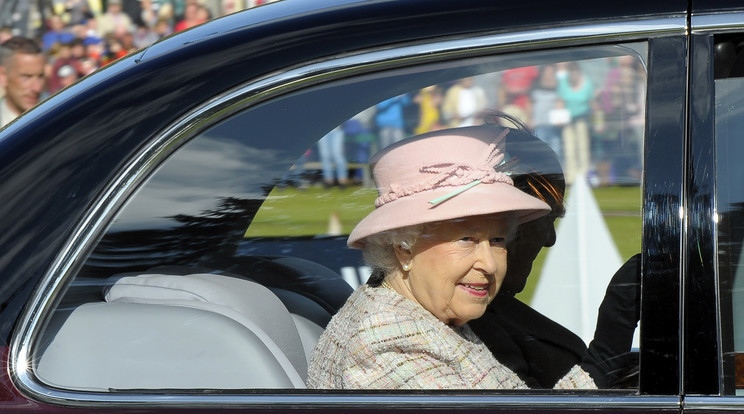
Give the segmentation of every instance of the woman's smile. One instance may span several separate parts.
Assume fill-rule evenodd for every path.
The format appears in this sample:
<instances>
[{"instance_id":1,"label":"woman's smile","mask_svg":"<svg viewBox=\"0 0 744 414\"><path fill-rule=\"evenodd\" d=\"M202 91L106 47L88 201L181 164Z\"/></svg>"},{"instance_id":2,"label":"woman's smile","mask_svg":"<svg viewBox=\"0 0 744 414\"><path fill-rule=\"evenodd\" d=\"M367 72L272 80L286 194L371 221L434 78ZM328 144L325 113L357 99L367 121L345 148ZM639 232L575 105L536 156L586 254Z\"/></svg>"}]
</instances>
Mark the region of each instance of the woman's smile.
<instances>
[{"instance_id":1,"label":"woman's smile","mask_svg":"<svg viewBox=\"0 0 744 414\"><path fill-rule=\"evenodd\" d=\"M464 282L459 284L462 289L469 294L479 297L488 297L490 283L466 283Z\"/></svg>"}]
</instances>

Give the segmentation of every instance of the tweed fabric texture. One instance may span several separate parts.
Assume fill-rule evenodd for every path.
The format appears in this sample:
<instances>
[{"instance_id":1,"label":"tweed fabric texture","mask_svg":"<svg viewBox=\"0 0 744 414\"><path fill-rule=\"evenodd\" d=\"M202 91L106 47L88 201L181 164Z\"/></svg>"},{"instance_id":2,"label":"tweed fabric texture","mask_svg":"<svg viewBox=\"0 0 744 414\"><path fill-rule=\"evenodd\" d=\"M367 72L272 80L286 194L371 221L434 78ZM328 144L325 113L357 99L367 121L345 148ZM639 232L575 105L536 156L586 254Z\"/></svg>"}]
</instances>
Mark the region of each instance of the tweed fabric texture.
<instances>
[{"instance_id":1,"label":"tweed fabric texture","mask_svg":"<svg viewBox=\"0 0 744 414\"><path fill-rule=\"evenodd\" d=\"M307 384L308 388L335 389L511 389L528 387L515 373L496 360L488 349L466 324L461 327L452 327L443 323L428 311L416 303L389 289L364 285L357 289L333 318L316 346L309 368ZM576 366L556 384L556 388L597 388L587 373Z\"/></svg>"}]
</instances>

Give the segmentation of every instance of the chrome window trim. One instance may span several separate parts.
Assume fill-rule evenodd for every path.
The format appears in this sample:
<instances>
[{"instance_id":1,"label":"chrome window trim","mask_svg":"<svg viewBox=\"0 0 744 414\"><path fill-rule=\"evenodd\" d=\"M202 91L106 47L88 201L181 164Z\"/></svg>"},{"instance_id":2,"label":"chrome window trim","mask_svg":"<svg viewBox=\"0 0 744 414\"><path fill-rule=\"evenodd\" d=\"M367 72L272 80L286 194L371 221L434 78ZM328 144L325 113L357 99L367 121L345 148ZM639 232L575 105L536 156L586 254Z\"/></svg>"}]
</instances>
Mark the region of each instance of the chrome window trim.
<instances>
[{"instance_id":1,"label":"chrome window trim","mask_svg":"<svg viewBox=\"0 0 744 414\"><path fill-rule=\"evenodd\" d=\"M720 32L735 31L739 31L744 30L744 11L740 12L711 13L692 15L690 25L692 33L698 33L703 34L711 32L722 33Z\"/></svg>"},{"instance_id":2,"label":"chrome window trim","mask_svg":"<svg viewBox=\"0 0 744 414\"><path fill-rule=\"evenodd\" d=\"M508 394L493 396L464 394L434 395L320 395L302 390L283 392L272 390L255 394L164 394L104 393L65 390L46 385L36 378L30 367L31 349L45 313L66 281L76 270L78 257L87 253L113 216L142 181L169 155L203 128L247 107L306 86L378 70L432 62L456 56L461 59L504 51L517 51L608 42L628 42L656 37L688 34L685 16L673 16L666 18L552 28L466 38L430 40L425 43L347 54L279 72L248 82L201 105L160 133L132 159L88 212L39 284L23 314L10 346L9 371L12 381L23 393L45 403L72 406L175 407L240 406L256 408L275 407L331 408L354 407L416 407L425 406L448 407L503 407L542 408L590 408L678 409L680 405L679 397L656 397L611 393L595 395L516 395Z\"/></svg>"},{"instance_id":3,"label":"chrome window trim","mask_svg":"<svg viewBox=\"0 0 744 414\"><path fill-rule=\"evenodd\" d=\"M512 395L486 395L453 390L452 394L424 395L419 394L399 395L387 393L360 395L296 394L265 393L256 395L224 394L205 396L172 394L168 395L131 394L121 395L114 401L102 399L73 398L65 401L65 405L73 405L88 408L125 408L129 409L144 408L148 409L169 408L205 409L218 407L224 409L237 408L261 410L272 409L349 409L419 409L430 408L459 410L460 409L527 409L531 411L544 410L627 410L643 411L666 410L678 412L681 406L679 397L646 396L580 395L536 395L524 393Z\"/></svg>"},{"instance_id":4,"label":"chrome window trim","mask_svg":"<svg viewBox=\"0 0 744 414\"><path fill-rule=\"evenodd\" d=\"M723 397L719 396L685 396L683 403L683 407L685 410L718 411L734 411L741 412L744 408L744 398L737 396L727 396Z\"/></svg>"}]
</instances>

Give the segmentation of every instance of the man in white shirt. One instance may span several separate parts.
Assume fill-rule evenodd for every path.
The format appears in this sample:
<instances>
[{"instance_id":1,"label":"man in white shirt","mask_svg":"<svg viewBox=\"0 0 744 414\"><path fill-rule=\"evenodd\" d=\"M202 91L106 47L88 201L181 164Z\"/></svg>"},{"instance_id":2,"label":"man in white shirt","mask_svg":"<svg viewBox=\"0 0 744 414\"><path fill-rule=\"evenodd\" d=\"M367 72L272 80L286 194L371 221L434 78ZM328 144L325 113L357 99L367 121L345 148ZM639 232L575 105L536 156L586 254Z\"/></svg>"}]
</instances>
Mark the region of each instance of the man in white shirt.
<instances>
[{"instance_id":1,"label":"man in white shirt","mask_svg":"<svg viewBox=\"0 0 744 414\"><path fill-rule=\"evenodd\" d=\"M0 46L0 85L5 89L5 96L0 102L0 127L5 126L21 114L37 104L45 87L45 58L39 45L32 39L21 37L12 37Z\"/></svg>"}]
</instances>

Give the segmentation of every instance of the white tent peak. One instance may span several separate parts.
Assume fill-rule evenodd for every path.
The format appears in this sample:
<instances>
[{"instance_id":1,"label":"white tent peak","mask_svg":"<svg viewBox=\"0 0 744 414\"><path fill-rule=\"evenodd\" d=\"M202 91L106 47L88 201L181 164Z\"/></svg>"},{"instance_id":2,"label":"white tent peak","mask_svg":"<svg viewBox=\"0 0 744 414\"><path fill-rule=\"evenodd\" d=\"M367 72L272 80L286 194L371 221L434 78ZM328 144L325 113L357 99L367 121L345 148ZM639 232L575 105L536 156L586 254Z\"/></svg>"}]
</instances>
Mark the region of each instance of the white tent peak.
<instances>
[{"instance_id":1,"label":"white tent peak","mask_svg":"<svg viewBox=\"0 0 744 414\"><path fill-rule=\"evenodd\" d=\"M596 325L598 308L604 297L607 286L612 277L622 264L622 260L595 199L585 180L578 179L570 186L566 202L567 210L565 217L560 221L556 230L556 244L549 250L530 306L577 334L588 344L592 339Z\"/></svg>"}]
</instances>

